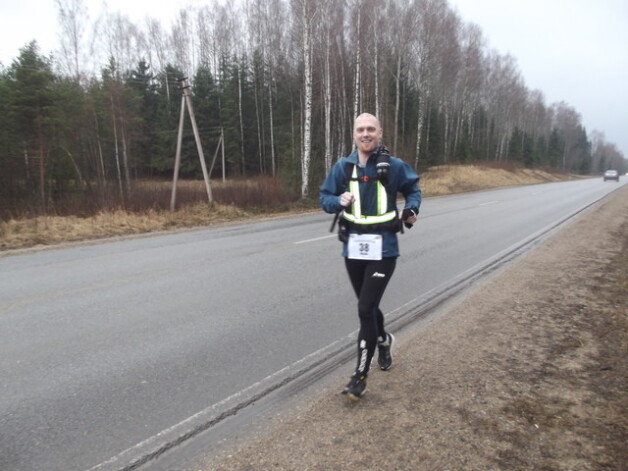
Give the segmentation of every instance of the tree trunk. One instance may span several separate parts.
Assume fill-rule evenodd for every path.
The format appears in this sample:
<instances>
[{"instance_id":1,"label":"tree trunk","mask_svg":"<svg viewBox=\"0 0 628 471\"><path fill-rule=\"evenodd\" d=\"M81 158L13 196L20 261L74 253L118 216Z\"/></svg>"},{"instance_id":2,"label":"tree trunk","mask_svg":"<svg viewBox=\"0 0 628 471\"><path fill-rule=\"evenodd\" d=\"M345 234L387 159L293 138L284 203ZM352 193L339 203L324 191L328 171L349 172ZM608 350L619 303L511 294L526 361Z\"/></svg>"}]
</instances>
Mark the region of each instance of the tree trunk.
<instances>
[{"instance_id":1,"label":"tree trunk","mask_svg":"<svg viewBox=\"0 0 628 471\"><path fill-rule=\"evenodd\" d=\"M131 183L128 159L128 154L127 141L125 131L124 121L122 117L120 119L120 124L122 147L122 158L124 178L126 187L126 194L128 198L131 191Z\"/></svg>"},{"instance_id":2,"label":"tree trunk","mask_svg":"<svg viewBox=\"0 0 628 471\"><path fill-rule=\"evenodd\" d=\"M255 87L254 88L256 119L257 132L258 142L259 166L259 170L260 174L265 175L264 167L263 150L262 127L262 114L263 114L260 110L259 97L258 86L257 73L255 73L254 80Z\"/></svg>"},{"instance_id":3,"label":"tree trunk","mask_svg":"<svg viewBox=\"0 0 628 471\"><path fill-rule=\"evenodd\" d=\"M39 188L41 203L42 212L45 214L46 213L47 203L45 188L45 155L43 141L40 131L39 144Z\"/></svg>"},{"instance_id":4,"label":"tree trunk","mask_svg":"<svg viewBox=\"0 0 628 471\"><path fill-rule=\"evenodd\" d=\"M423 100L419 94L417 129L416 139L415 160L415 170L417 170L419 166L419 162L421 153L421 144L423 131L424 121L423 105L422 104Z\"/></svg>"},{"instance_id":5,"label":"tree trunk","mask_svg":"<svg viewBox=\"0 0 628 471\"><path fill-rule=\"evenodd\" d=\"M241 163L242 167L241 172L242 177L246 176L245 150L244 143L244 126L243 122L242 89L242 79L240 65L238 65L237 73L238 75L238 109L239 117L240 135L241 159Z\"/></svg>"},{"instance_id":6,"label":"tree trunk","mask_svg":"<svg viewBox=\"0 0 628 471\"><path fill-rule=\"evenodd\" d=\"M399 51L397 58L396 70L395 83L395 108L394 125L393 146L394 150L398 148L398 143L399 127L401 92L400 94L401 80L401 54Z\"/></svg>"},{"instance_id":7,"label":"tree trunk","mask_svg":"<svg viewBox=\"0 0 628 471\"><path fill-rule=\"evenodd\" d=\"M302 9L303 19L303 43L305 94L304 98L305 106L304 126L303 147L303 152L301 164L302 175L301 196L306 198L309 193L309 170L311 154L311 132L312 110L312 47L311 43L312 37L312 19L308 11L308 1L303 1Z\"/></svg>"},{"instance_id":8,"label":"tree trunk","mask_svg":"<svg viewBox=\"0 0 628 471\"><path fill-rule=\"evenodd\" d=\"M443 160L446 164L449 160L450 144L450 126L451 128L449 107L446 102L444 105L445 125L444 138L443 145L444 143L443 150Z\"/></svg>"},{"instance_id":9,"label":"tree trunk","mask_svg":"<svg viewBox=\"0 0 628 471\"><path fill-rule=\"evenodd\" d=\"M331 170L332 158L331 113L332 96L331 89L331 76L330 53L330 34L328 30L326 45L325 63L324 72L324 104L325 140L325 154L324 161L326 174Z\"/></svg>"},{"instance_id":10,"label":"tree trunk","mask_svg":"<svg viewBox=\"0 0 628 471\"><path fill-rule=\"evenodd\" d=\"M426 135L425 143L424 148L424 154L429 154L430 144L431 122L431 118L432 108L429 102L429 100L426 106L427 108L427 128L425 133ZM418 170L418 165L417 168Z\"/></svg>"},{"instance_id":11,"label":"tree trunk","mask_svg":"<svg viewBox=\"0 0 628 471\"><path fill-rule=\"evenodd\" d=\"M93 110L94 116L96 137L96 141L98 150L98 162L96 166L97 172L98 182L98 186L100 191L101 197L104 197L106 176L105 171L104 159L101 140L99 130L99 125L97 116L95 108Z\"/></svg>"},{"instance_id":12,"label":"tree trunk","mask_svg":"<svg viewBox=\"0 0 628 471\"><path fill-rule=\"evenodd\" d=\"M374 54L374 82L375 94L375 115L381 120L383 120L383 116L381 114L381 102L379 90L379 44L377 31L377 24L375 24L373 28L374 44L375 51Z\"/></svg>"},{"instance_id":13,"label":"tree trunk","mask_svg":"<svg viewBox=\"0 0 628 471\"><path fill-rule=\"evenodd\" d=\"M78 165L72 154L68 149L63 146L61 146L62 150L64 150L67 156L69 157L76 172L79 185L81 189L85 188L86 184L79 166Z\"/></svg>"},{"instance_id":14,"label":"tree trunk","mask_svg":"<svg viewBox=\"0 0 628 471\"><path fill-rule=\"evenodd\" d=\"M269 67L268 95L269 101L269 117L271 157L272 177L276 176L276 159L275 155L274 132L274 127L273 104L273 98L272 89L273 75L272 64L270 64Z\"/></svg>"},{"instance_id":15,"label":"tree trunk","mask_svg":"<svg viewBox=\"0 0 628 471\"><path fill-rule=\"evenodd\" d=\"M342 40L341 35L336 35L336 39L338 51L338 55L341 60L341 64L340 68L341 74L341 82L340 86L341 94L341 102L339 106L339 120L340 126L337 126L339 149L338 148L339 155L343 156L347 154L346 147L346 138L344 134L344 130L347 122L347 118L346 113L348 109L347 83L347 78L345 74L345 68L342 63L344 58L341 40Z\"/></svg>"},{"instance_id":16,"label":"tree trunk","mask_svg":"<svg viewBox=\"0 0 628 471\"><path fill-rule=\"evenodd\" d=\"M354 110L354 120L360 112L360 101L361 79L360 73L361 69L360 36L361 11L358 7L357 30L357 38L355 42L355 48L356 52L355 61L354 92L354 102L353 106Z\"/></svg>"},{"instance_id":17,"label":"tree trunk","mask_svg":"<svg viewBox=\"0 0 628 471\"><path fill-rule=\"evenodd\" d=\"M115 156L117 175L118 186L120 195L121 201L124 207L124 193L123 188L121 167L120 163L119 150L119 146L117 132L116 115L113 97L113 94L111 97L112 116L112 120L114 136L114 142Z\"/></svg>"},{"instance_id":18,"label":"tree trunk","mask_svg":"<svg viewBox=\"0 0 628 471\"><path fill-rule=\"evenodd\" d=\"M458 154L458 151L460 143L460 138L462 131L463 113L461 109L456 114L455 129L453 145L452 150L454 157Z\"/></svg>"}]
</instances>

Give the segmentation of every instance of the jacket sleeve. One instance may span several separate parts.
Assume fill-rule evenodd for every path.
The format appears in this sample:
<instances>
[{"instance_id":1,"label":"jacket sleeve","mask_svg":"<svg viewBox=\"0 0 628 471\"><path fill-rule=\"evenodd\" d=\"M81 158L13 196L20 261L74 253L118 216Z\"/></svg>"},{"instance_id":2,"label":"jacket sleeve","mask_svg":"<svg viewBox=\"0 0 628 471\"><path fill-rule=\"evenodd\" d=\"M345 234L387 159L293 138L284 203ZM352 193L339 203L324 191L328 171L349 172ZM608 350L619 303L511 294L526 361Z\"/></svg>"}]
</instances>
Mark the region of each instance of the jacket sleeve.
<instances>
[{"instance_id":1,"label":"jacket sleeve","mask_svg":"<svg viewBox=\"0 0 628 471\"><path fill-rule=\"evenodd\" d=\"M398 174L398 191L404 196L405 200L404 209L413 209L418 214L421 202L421 191L418 185L420 178L413 168L405 162L400 159L400 170Z\"/></svg>"},{"instance_id":2,"label":"jacket sleeve","mask_svg":"<svg viewBox=\"0 0 628 471\"><path fill-rule=\"evenodd\" d=\"M339 201L340 201L339 195L346 191L346 179L344 175L344 159L341 159L334 165L319 190L319 199L321 208L326 212L332 214L339 212L342 208Z\"/></svg>"}]
</instances>

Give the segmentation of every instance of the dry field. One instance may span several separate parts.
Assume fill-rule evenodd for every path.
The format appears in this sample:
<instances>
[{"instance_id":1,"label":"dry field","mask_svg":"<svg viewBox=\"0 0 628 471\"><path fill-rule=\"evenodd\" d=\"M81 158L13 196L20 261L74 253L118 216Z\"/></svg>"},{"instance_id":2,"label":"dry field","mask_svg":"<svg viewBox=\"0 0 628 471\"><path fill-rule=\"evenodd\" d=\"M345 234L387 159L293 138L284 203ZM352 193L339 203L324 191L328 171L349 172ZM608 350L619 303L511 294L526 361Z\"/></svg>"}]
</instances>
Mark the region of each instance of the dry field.
<instances>
[{"instance_id":1,"label":"dry field","mask_svg":"<svg viewBox=\"0 0 628 471\"><path fill-rule=\"evenodd\" d=\"M63 216L48 216L0 221L0 251L22 248L26 248L110 237L203 226L250 218L254 214L259 218L259 210L253 212L230 205L196 203L184 207L173 212L154 210L139 212L116 211L100 213L91 217ZM481 166L441 166L431 168L421 176L421 187L425 197L435 196L508 186L541 183L562 180L570 177L563 175L556 175L538 170L493 168ZM203 181L182 184L193 185L203 188ZM302 207L283 212L305 211ZM276 211L271 214L275 216L282 214Z\"/></svg>"}]
</instances>

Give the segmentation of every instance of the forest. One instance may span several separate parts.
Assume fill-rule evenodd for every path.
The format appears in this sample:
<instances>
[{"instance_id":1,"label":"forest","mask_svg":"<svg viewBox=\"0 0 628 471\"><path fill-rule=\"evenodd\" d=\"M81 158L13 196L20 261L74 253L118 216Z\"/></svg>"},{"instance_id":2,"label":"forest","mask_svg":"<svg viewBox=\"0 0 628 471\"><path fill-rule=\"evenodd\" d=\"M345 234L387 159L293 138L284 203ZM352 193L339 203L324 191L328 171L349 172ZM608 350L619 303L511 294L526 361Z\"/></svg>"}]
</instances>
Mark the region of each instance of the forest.
<instances>
[{"instance_id":1,"label":"forest","mask_svg":"<svg viewBox=\"0 0 628 471\"><path fill-rule=\"evenodd\" d=\"M0 66L0 215L2 219L38 214L88 214L114 208L133 210L140 187L147 181L171 182L182 119L180 178L200 180L203 176L189 112L192 108L211 181L249 181L260 178L293 200L316 198L319 184L334 161L352 151L351 121L361 111L376 114L382 122L386 146L421 172L438 165L489 162L586 175L599 174L610 167L626 172L624 155L599 132L585 130L579 112L566 102L547 104L541 91L528 89L514 58L491 50L479 26L464 22L445 0L243 0L238 2L210 0L203 6L182 8L168 27L149 17L139 25L122 14L104 9L97 18L91 18L82 0L55 0L60 45L53 55L43 56L36 41L25 44L11 64ZM183 92L189 93L191 107L184 107Z\"/></svg>"}]
</instances>

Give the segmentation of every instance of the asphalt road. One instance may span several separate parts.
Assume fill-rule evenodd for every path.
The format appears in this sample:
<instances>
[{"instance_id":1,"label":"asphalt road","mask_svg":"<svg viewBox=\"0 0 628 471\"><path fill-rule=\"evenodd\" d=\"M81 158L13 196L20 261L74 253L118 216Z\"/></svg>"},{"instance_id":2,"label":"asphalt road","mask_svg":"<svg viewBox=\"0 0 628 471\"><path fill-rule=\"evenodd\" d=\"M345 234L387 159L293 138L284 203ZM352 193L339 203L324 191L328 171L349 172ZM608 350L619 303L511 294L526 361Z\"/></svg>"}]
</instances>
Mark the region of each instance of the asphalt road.
<instances>
[{"instance_id":1,"label":"asphalt road","mask_svg":"<svg viewBox=\"0 0 628 471\"><path fill-rule=\"evenodd\" d=\"M118 470L165 441L175 439L296 371L354 337L357 324L354 301L340 256L340 243L328 232L332 217L323 213L201 230L0 257L0 470ZM449 286L583 209L618 187L617 183L595 179L530 186L424 200L418 224L401 236L402 255L381 307L391 317L418 306L431 294Z\"/></svg>"}]
</instances>

